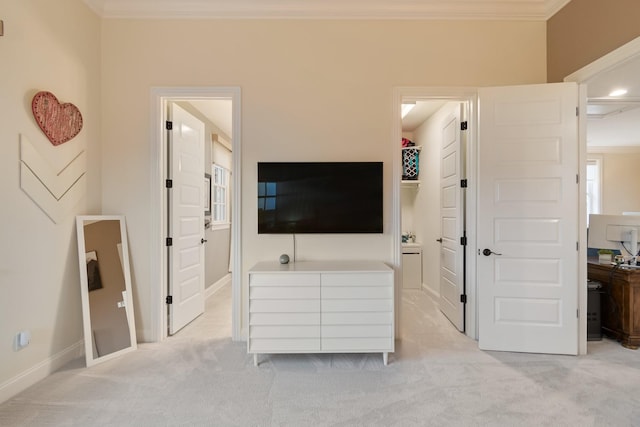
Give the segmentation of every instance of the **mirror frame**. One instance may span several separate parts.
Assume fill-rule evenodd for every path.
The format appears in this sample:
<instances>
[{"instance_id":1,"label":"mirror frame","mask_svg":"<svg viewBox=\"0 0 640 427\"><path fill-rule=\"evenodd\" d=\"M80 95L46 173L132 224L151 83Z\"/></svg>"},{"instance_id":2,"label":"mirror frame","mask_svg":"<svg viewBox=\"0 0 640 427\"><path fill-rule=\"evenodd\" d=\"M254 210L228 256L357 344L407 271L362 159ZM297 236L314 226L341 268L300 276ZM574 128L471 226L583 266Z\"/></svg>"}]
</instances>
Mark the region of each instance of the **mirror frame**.
<instances>
[{"instance_id":1,"label":"mirror frame","mask_svg":"<svg viewBox=\"0 0 640 427\"><path fill-rule=\"evenodd\" d=\"M78 246L78 256L80 277L85 355L87 367L109 360L131 351L137 349L137 344L131 286L131 278L128 243L126 231L126 224L125 217L121 215L82 215L76 217L77 238ZM84 227L87 222L97 222L107 220L118 221L120 226L120 240L122 247L122 260L125 289L126 293L124 302L127 321L129 328L130 341L131 345L120 350L98 357L94 357L93 348L93 338L90 312L85 239Z\"/></svg>"}]
</instances>

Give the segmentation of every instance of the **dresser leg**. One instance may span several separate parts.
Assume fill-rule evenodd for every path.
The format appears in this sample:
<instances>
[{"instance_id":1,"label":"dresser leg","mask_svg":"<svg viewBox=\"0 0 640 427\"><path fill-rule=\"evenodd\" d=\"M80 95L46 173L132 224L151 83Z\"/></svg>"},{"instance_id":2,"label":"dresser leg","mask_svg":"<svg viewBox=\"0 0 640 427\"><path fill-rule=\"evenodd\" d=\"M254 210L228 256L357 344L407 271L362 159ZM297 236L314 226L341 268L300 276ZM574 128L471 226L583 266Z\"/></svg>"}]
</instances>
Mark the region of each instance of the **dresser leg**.
<instances>
[{"instance_id":1,"label":"dresser leg","mask_svg":"<svg viewBox=\"0 0 640 427\"><path fill-rule=\"evenodd\" d=\"M388 354L387 352L383 352L383 363L385 366L388 365Z\"/></svg>"},{"instance_id":2,"label":"dresser leg","mask_svg":"<svg viewBox=\"0 0 640 427\"><path fill-rule=\"evenodd\" d=\"M253 356L254 362L254 366L258 367L258 354L256 353L255 352Z\"/></svg>"}]
</instances>

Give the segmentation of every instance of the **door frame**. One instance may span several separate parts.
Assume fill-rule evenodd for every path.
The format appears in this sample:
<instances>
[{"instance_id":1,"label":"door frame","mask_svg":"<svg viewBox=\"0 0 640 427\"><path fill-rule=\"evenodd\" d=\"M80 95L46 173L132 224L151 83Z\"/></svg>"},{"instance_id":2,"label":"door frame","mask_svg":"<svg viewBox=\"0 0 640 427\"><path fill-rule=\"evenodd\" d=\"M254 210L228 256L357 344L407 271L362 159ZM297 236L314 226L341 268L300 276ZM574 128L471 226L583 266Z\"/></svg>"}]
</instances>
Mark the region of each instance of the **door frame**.
<instances>
[{"instance_id":1,"label":"door frame","mask_svg":"<svg viewBox=\"0 0 640 427\"><path fill-rule=\"evenodd\" d=\"M580 111L579 122L579 150L580 176L586 177L587 149L586 139L587 135L586 111L587 107L587 89L589 82L599 75L609 71L626 62L640 57L640 37L638 37L590 63L564 78L564 82L574 82L580 84L579 95L579 107ZM587 261L586 250L587 246L586 231L586 179L581 179L581 186L579 214L579 226L581 230L579 244L580 250L579 259L580 265L578 273L579 283L587 283ZM579 321L579 355L587 354L587 322L586 315L581 315ZM587 286L580 286L578 296L580 313L587 313Z\"/></svg>"},{"instance_id":2,"label":"door frame","mask_svg":"<svg viewBox=\"0 0 640 427\"><path fill-rule=\"evenodd\" d=\"M241 87L152 87L150 103L151 107L151 128L150 149L151 162L150 211L150 281L151 313L152 319L151 332L156 341L161 341L168 337L167 324L168 319L165 300L167 295L167 273L168 265L165 242L167 225L167 202L165 180L167 138L164 123L166 119L166 106L168 102L196 100L215 98L232 99L232 156L233 172L232 176L233 196L231 207L231 242L232 274L232 341L242 340L241 325L241 286L242 282L241 217Z\"/></svg>"},{"instance_id":3,"label":"door frame","mask_svg":"<svg viewBox=\"0 0 640 427\"><path fill-rule=\"evenodd\" d=\"M467 87L395 87L393 91L393 122L392 131L393 165L392 178L393 182L392 231L394 263L397 267L395 276L396 302L401 301L402 267L401 225L401 192L402 162L400 146L397 142L402 139L401 105L403 100L419 101L440 100L467 102L468 106L468 127L469 131L466 149L466 175L469 179L466 194L465 214L467 218L466 226L467 238L467 254L475 254L477 250L476 233L477 175L477 88ZM466 285L467 301L465 321L465 335L478 340L477 317L476 257L468 255L466 261ZM396 303L396 336L401 336L400 319L401 304Z\"/></svg>"}]
</instances>

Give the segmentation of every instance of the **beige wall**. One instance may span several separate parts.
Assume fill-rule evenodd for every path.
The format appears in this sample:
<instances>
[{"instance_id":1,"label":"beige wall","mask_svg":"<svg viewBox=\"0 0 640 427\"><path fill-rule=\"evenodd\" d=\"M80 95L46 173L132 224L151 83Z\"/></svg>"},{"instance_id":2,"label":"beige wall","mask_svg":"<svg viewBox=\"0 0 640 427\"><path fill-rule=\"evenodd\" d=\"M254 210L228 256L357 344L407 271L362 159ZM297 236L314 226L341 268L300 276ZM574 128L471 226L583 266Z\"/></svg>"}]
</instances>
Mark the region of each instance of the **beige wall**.
<instances>
[{"instance_id":1,"label":"beige wall","mask_svg":"<svg viewBox=\"0 0 640 427\"><path fill-rule=\"evenodd\" d=\"M359 236L297 236L297 259L366 258L392 261L391 220L391 178L393 151L398 144L391 140L392 116L392 89L397 86L475 86L535 83L545 82L545 22L424 21L361 21L287 20L207 21L104 20L103 25L103 73L104 211L123 213L127 216L131 246L139 337L149 339L152 328L150 291L150 271L149 222L150 210L150 89L155 86L240 86L242 91L242 272L245 289L248 268L259 260L277 260L281 253L293 253L291 236L258 236L256 213L256 161L361 160L384 162L384 235Z\"/></svg>"},{"instance_id":2,"label":"beige wall","mask_svg":"<svg viewBox=\"0 0 640 427\"><path fill-rule=\"evenodd\" d=\"M549 83L562 81L565 77L613 50L632 40L640 35L640 2L636 0L573 0L547 21L547 60L548 68L547 75Z\"/></svg>"},{"instance_id":3,"label":"beige wall","mask_svg":"<svg viewBox=\"0 0 640 427\"><path fill-rule=\"evenodd\" d=\"M602 205L602 214L619 215L625 212L640 212L640 191L636 190L637 183L640 183L640 150L623 149L616 152L603 152L599 153L590 151L590 154L598 154L602 156L602 192L603 196Z\"/></svg>"},{"instance_id":4,"label":"beige wall","mask_svg":"<svg viewBox=\"0 0 640 427\"><path fill-rule=\"evenodd\" d=\"M68 360L69 354L82 349L82 322L77 245L74 215L81 213L99 213L101 196L100 171L100 20L79 0L21 0L1 2L1 18L4 22L4 36L0 37L0 56L2 64L0 83L0 140L3 144L0 159L0 192L2 196L0 230L0 287L2 291L0 303L0 401L32 380L37 379ZM59 153L84 145L88 159L87 185L90 190L82 202L59 223L53 223L20 187L19 134L24 135L48 156L54 157ZM51 91L63 102L72 102L80 109L84 119L84 128L74 139L61 146L53 148L36 124L31 111L31 98L39 90ZM21 330L30 330L32 334L31 345L17 352L13 350L14 335Z\"/></svg>"}]
</instances>

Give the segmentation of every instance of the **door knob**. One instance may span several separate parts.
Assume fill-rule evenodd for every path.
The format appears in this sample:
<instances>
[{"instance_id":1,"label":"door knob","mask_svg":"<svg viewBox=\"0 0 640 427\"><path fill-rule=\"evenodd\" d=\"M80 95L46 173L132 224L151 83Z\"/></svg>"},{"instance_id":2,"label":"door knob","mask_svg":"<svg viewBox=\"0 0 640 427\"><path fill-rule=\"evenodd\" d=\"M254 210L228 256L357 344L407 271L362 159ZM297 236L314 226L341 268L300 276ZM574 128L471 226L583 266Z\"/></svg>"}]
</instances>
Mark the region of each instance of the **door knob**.
<instances>
[{"instance_id":1,"label":"door knob","mask_svg":"<svg viewBox=\"0 0 640 427\"><path fill-rule=\"evenodd\" d=\"M437 240L436 238L436 241L442 243L443 241L443 239L442 238L438 238Z\"/></svg>"},{"instance_id":2,"label":"door knob","mask_svg":"<svg viewBox=\"0 0 640 427\"><path fill-rule=\"evenodd\" d=\"M203 243L207 242L207 240L203 238L201 240L201 244L205 244Z\"/></svg>"},{"instance_id":3,"label":"door knob","mask_svg":"<svg viewBox=\"0 0 640 427\"><path fill-rule=\"evenodd\" d=\"M494 252L491 250L487 248L485 248L482 252L484 256L489 256L493 254L498 256L502 255L502 254Z\"/></svg>"}]
</instances>

